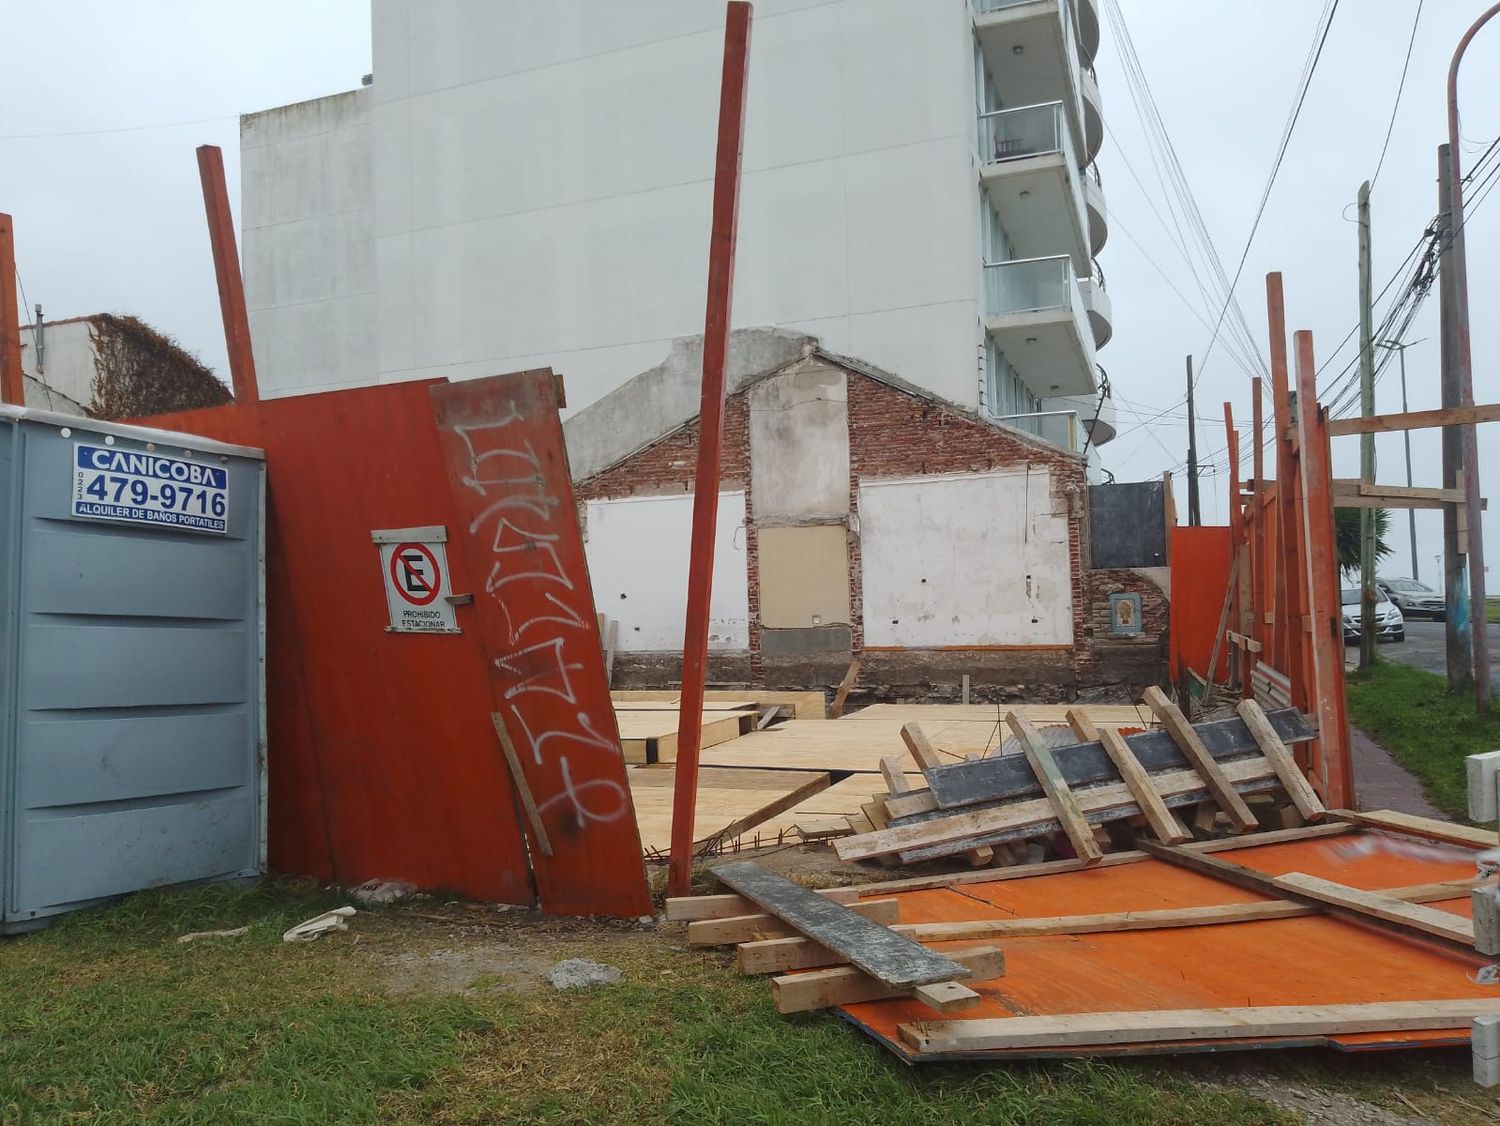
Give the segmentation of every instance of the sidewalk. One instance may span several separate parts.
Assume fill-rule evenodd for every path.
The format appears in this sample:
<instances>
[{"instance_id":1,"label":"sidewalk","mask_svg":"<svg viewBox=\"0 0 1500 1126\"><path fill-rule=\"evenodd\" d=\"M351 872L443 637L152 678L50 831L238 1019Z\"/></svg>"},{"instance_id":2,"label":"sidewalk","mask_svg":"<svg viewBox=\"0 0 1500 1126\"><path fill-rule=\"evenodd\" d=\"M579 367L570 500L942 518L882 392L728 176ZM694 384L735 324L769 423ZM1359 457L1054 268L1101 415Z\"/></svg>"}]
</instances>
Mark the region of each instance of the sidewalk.
<instances>
[{"instance_id":1,"label":"sidewalk","mask_svg":"<svg viewBox=\"0 0 1500 1126\"><path fill-rule=\"evenodd\" d=\"M1352 724L1350 730L1357 807L1361 810L1389 809L1413 815L1447 821L1449 817L1425 800L1419 780L1398 764L1386 750Z\"/></svg>"}]
</instances>

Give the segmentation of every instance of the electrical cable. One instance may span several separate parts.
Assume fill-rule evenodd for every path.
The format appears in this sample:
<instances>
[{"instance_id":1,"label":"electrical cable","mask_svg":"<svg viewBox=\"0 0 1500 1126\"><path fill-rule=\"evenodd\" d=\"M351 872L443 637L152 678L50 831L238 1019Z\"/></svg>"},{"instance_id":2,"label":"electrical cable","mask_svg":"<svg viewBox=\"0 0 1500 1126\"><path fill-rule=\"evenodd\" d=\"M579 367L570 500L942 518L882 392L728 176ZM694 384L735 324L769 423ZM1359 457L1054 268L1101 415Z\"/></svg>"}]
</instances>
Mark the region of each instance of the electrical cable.
<instances>
[{"instance_id":1,"label":"electrical cable","mask_svg":"<svg viewBox=\"0 0 1500 1126\"><path fill-rule=\"evenodd\" d=\"M1396 95L1382 146L1375 170L1371 178L1371 193L1378 181L1389 146L1406 81L1418 27L1422 12L1424 0L1417 0L1416 8Z\"/></svg>"}]
</instances>

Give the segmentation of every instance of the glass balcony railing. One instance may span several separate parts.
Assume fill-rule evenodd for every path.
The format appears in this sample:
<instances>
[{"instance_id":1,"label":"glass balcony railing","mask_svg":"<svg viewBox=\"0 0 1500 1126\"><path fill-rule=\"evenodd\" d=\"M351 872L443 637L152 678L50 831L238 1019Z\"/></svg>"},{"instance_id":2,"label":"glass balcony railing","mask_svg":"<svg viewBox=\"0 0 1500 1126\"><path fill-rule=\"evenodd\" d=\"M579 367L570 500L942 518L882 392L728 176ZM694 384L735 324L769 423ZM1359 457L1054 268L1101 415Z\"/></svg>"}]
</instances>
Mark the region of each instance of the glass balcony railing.
<instances>
[{"instance_id":1,"label":"glass balcony railing","mask_svg":"<svg viewBox=\"0 0 1500 1126\"><path fill-rule=\"evenodd\" d=\"M977 14L984 14L1027 3L1033 2L1033 0L975 0L974 8Z\"/></svg>"},{"instance_id":2,"label":"glass balcony railing","mask_svg":"<svg viewBox=\"0 0 1500 1126\"><path fill-rule=\"evenodd\" d=\"M979 141L981 158L986 163L1009 160L1049 153L1061 153L1067 156L1070 168L1077 168L1077 162L1071 134L1061 101L988 112L979 116Z\"/></svg>"},{"instance_id":3,"label":"glass balcony railing","mask_svg":"<svg viewBox=\"0 0 1500 1126\"><path fill-rule=\"evenodd\" d=\"M1081 310L1082 303L1069 256L1015 260L984 265L986 314L995 316L1055 309Z\"/></svg>"},{"instance_id":4,"label":"glass balcony railing","mask_svg":"<svg viewBox=\"0 0 1500 1126\"><path fill-rule=\"evenodd\" d=\"M1070 410L1057 410L994 416L995 420L999 421L1067 450L1076 452L1080 449L1082 429L1078 412Z\"/></svg>"}]
</instances>

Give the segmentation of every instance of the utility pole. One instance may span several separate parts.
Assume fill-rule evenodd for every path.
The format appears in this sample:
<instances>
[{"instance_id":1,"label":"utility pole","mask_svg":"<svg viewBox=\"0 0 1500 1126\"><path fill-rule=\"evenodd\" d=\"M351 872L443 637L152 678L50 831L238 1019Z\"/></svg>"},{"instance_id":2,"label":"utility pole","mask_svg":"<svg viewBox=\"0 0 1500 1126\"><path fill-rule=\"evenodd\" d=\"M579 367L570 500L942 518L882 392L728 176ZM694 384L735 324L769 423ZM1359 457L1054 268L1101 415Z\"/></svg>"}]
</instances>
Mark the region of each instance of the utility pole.
<instances>
[{"instance_id":1,"label":"utility pole","mask_svg":"<svg viewBox=\"0 0 1500 1126\"><path fill-rule=\"evenodd\" d=\"M1403 413L1409 413L1406 372L1404 360L1404 352L1406 348L1425 341L1426 337L1410 342L1384 341L1379 343L1379 347L1397 351L1399 362ZM1420 582L1420 577L1416 536L1415 508L1409 508L1409 538L1412 570L1411 578ZM1411 431L1403 430L1407 487L1413 487L1413 477L1411 453Z\"/></svg>"},{"instance_id":2,"label":"utility pole","mask_svg":"<svg viewBox=\"0 0 1500 1126\"><path fill-rule=\"evenodd\" d=\"M1457 96L1458 71L1465 52L1479 29L1500 12L1500 2L1486 10L1461 38L1451 61L1447 79L1450 177L1449 181L1452 240L1447 254L1452 258L1454 356L1459 405L1466 407L1474 406L1465 239L1464 185L1461 166L1459 115ZM1476 712L1487 713L1490 701L1490 658L1486 622L1486 583L1476 425L1472 422L1460 428L1463 475L1464 505L1467 515L1466 540L1471 614L1479 615L1479 623L1471 625L1474 690Z\"/></svg>"},{"instance_id":3,"label":"utility pole","mask_svg":"<svg viewBox=\"0 0 1500 1126\"><path fill-rule=\"evenodd\" d=\"M1201 526L1201 516L1198 475L1195 418L1193 365L1193 357L1189 354L1186 358L1188 433L1188 459L1187 463L1189 522L1190 526Z\"/></svg>"},{"instance_id":4,"label":"utility pole","mask_svg":"<svg viewBox=\"0 0 1500 1126\"><path fill-rule=\"evenodd\" d=\"M1473 654L1468 582L1459 542L1459 504L1445 503L1443 507L1444 575L1446 666L1449 692L1465 695L1473 690ZM1450 251L1452 234L1449 145L1439 145L1439 211L1436 225L1442 250L1439 259L1440 300L1441 404L1444 408L1458 407L1460 398L1456 360L1456 329L1454 285L1454 259ZM1462 470L1462 449L1459 427L1445 427L1442 431L1443 489L1455 489Z\"/></svg>"},{"instance_id":5,"label":"utility pole","mask_svg":"<svg viewBox=\"0 0 1500 1126\"><path fill-rule=\"evenodd\" d=\"M1368 180L1360 186L1358 194L1358 221L1361 411L1364 418L1375 414L1374 386L1370 206L1370 184ZM1360 510L1360 560L1361 616L1360 668L1371 669L1375 663L1378 632L1376 617L1376 509L1363 506ZM1374 484L1376 473L1374 434L1361 434L1361 484Z\"/></svg>"}]
</instances>

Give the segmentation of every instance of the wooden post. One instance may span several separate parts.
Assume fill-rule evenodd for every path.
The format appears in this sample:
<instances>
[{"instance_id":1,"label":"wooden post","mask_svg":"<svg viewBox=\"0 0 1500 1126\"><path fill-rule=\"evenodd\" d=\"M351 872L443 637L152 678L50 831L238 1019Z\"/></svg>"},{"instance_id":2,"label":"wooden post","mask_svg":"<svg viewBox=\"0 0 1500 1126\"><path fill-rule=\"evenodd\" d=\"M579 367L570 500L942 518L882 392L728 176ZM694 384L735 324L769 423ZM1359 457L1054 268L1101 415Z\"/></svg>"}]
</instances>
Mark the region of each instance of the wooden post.
<instances>
[{"instance_id":1,"label":"wooden post","mask_svg":"<svg viewBox=\"0 0 1500 1126\"><path fill-rule=\"evenodd\" d=\"M1291 680L1292 705L1306 711L1309 707L1303 675L1304 584L1295 580L1303 561L1297 457L1293 442L1294 415L1289 370L1282 277L1278 272L1267 275L1268 310L1277 464L1277 514L1274 607L1274 645L1270 663Z\"/></svg>"},{"instance_id":2,"label":"wooden post","mask_svg":"<svg viewBox=\"0 0 1500 1126\"><path fill-rule=\"evenodd\" d=\"M1368 418L1375 414L1374 384L1372 282L1371 275L1370 183L1365 180L1358 193L1359 300L1360 306L1359 344L1360 348L1361 415ZM1378 627L1376 616L1376 510L1363 507L1360 511L1360 559L1361 615L1360 663L1362 669L1372 668L1375 662ZM1361 436L1361 481L1373 484L1376 476L1375 440L1373 433Z\"/></svg>"},{"instance_id":3,"label":"wooden post","mask_svg":"<svg viewBox=\"0 0 1500 1126\"><path fill-rule=\"evenodd\" d=\"M1466 694L1473 690L1472 612L1464 558L1459 542L1460 504L1447 504L1443 510L1446 672L1449 692ZM1441 406L1447 411L1461 406L1456 357L1456 325L1454 316L1455 262L1447 244L1452 238L1453 225L1449 179L1451 171L1447 144L1439 147L1439 210L1436 225L1445 248L1439 259L1440 302ZM1456 424L1442 430L1442 488L1455 490L1462 476L1463 432Z\"/></svg>"},{"instance_id":4,"label":"wooden post","mask_svg":"<svg viewBox=\"0 0 1500 1126\"><path fill-rule=\"evenodd\" d=\"M1188 444L1187 467L1189 522L1191 526L1202 526L1197 461L1193 360L1189 354L1186 358L1186 376L1187 384L1186 401L1188 421Z\"/></svg>"},{"instance_id":5,"label":"wooden post","mask_svg":"<svg viewBox=\"0 0 1500 1126\"><path fill-rule=\"evenodd\" d=\"M1253 452L1252 470L1254 484L1252 501L1249 507L1250 518L1249 533L1251 581L1250 586L1250 610L1251 626L1246 635L1263 643L1267 639L1264 625L1265 603L1265 577L1264 573L1266 517L1264 505L1267 489L1265 479L1264 448L1263 381L1259 376L1252 379L1253 408L1252 412ZM1247 660L1244 694L1247 699L1253 696L1252 674L1258 657L1252 653Z\"/></svg>"},{"instance_id":6,"label":"wooden post","mask_svg":"<svg viewBox=\"0 0 1500 1126\"><path fill-rule=\"evenodd\" d=\"M732 295L741 173L752 5L744 0L732 0L727 6L712 214L697 466L696 470L671 845L669 895L686 896L690 887L703 698L707 673L709 615L721 466L726 367L732 312Z\"/></svg>"},{"instance_id":7,"label":"wooden post","mask_svg":"<svg viewBox=\"0 0 1500 1126\"><path fill-rule=\"evenodd\" d=\"M257 403L259 394L233 218L229 202L221 149L217 146L205 145L196 149L218 289L233 390L236 401L243 403Z\"/></svg>"},{"instance_id":8,"label":"wooden post","mask_svg":"<svg viewBox=\"0 0 1500 1126\"><path fill-rule=\"evenodd\" d=\"M25 407L24 378L21 357L20 322L17 303L13 221L11 215L0 213L0 402Z\"/></svg>"},{"instance_id":9,"label":"wooden post","mask_svg":"<svg viewBox=\"0 0 1500 1126\"><path fill-rule=\"evenodd\" d=\"M1303 504L1303 538L1308 547L1297 585L1305 590L1308 613L1311 663L1303 672L1311 680L1310 700L1297 706L1316 711L1320 733L1313 747L1315 780L1326 804L1347 807L1355 800L1345 694L1343 630L1332 498L1332 472L1326 412L1316 401L1316 370L1311 332L1299 331L1295 338L1299 394L1298 411L1299 454Z\"/></svg>"}]
</instances>

